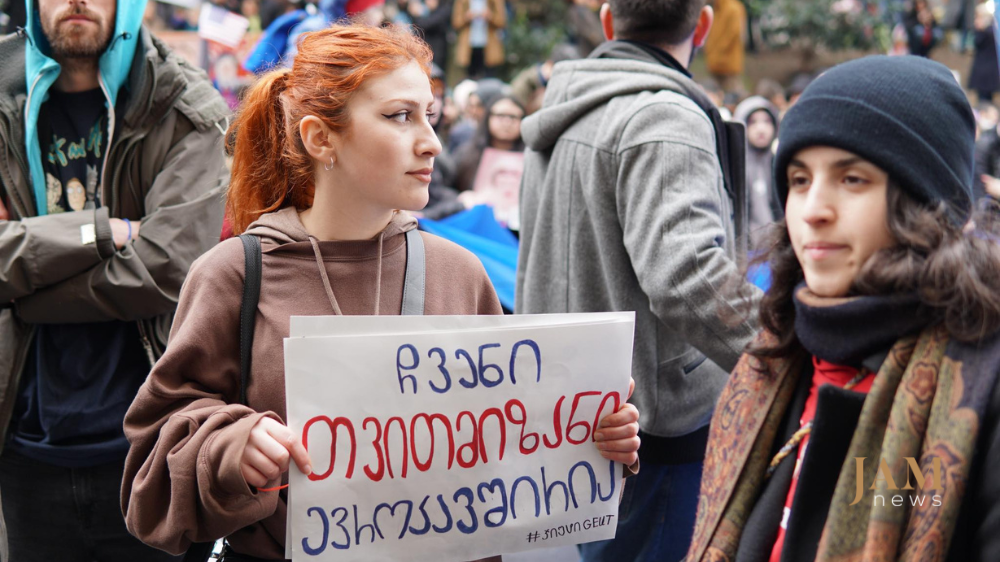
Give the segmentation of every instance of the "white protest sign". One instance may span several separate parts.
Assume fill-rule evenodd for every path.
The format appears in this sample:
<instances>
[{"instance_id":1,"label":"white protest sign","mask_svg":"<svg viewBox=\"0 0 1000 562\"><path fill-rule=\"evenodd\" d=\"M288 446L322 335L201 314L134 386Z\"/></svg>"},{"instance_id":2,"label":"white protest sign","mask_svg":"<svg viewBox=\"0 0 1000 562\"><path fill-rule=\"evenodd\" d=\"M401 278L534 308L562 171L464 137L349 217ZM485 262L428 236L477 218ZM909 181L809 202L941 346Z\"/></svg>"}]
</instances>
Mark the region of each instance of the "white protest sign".
<instances>
[{"instance_id":1,"label":"white protest sign","mask_svg":"<svg viewBox=\"0 0 1000 562\"><path fill-rule=\"evenodd\" d=\"M216 42L234 49L238 47L249 29L250 21L246 17L217 6L206 4L202 6L199 17L198 30L199 37Z\"/></svg>"},{"instance_id":2,"label":"white protest sign","mask_svg":"<svg viewBox=\"0 0 1000 562\"><path fill-rule=\"evenodd\" d=\"M624 403L630 376L634 319L631 314L608 314L559 325L559 317L499 317L448 331L444 317L357 317L360 335L297 337L285 339L287 421L309 450L314 472L309 477L291 469L288 510L290 553L294 560L462 562L491 555L612 538L615 531L622 467L601 457L592 440L595 423ZM331 322L348 327L349 318ZM309 333L293 327L294 334Z\"/></svg>"}]
</instances>

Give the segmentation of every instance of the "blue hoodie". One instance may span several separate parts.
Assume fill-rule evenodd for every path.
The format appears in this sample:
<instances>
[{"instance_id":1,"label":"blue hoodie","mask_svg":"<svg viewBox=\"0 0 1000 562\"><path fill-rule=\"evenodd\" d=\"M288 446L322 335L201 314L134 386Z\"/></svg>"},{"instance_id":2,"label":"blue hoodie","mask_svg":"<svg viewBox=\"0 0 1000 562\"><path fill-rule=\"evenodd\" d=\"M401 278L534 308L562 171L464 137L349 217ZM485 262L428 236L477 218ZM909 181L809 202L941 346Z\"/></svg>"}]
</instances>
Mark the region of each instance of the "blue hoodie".
<instances>
[{"instance_id":1,"label":"blue hoodie","mask_svg":"<svg viewBox=\"0 0 1000 562\"><path fill-rule=\"evenodd\" d=\"M262 73L282 64L289 66L297 51L297 41L303 33L324 29L348 15L346 8L348 0L319 0L317 11L313 15L304 9L291 12L276 19L266 30L256 46L244 63L244 68L253 73Z\"/></svg>"},{"instance_id":2,"label":"blue hoodie","mask_svg":"<svg viewBox=\"0 0 1000 562\"><path fill-rule=\"evenodd\" d=\"M40 17L34 0L25 0L28 14L26 32L29 39L25 59L28 96L25 111L26 147L32 185L39 217L47 214L46 200L46 184L38 135L37 124L41 107L48 98L49 89L59 76L62 67L50 56L50 46L42 30ZM121 88L126 84L137 47L138 35L141 26L147 0L119 0L117 4L115 27L110 44L99 60L100 84L106 98L109 115L106 147L110 148L115 128L115 116L114 109ZM103 169L100 177L102 182L105 176Z\"/></svg>"}]
</instances>

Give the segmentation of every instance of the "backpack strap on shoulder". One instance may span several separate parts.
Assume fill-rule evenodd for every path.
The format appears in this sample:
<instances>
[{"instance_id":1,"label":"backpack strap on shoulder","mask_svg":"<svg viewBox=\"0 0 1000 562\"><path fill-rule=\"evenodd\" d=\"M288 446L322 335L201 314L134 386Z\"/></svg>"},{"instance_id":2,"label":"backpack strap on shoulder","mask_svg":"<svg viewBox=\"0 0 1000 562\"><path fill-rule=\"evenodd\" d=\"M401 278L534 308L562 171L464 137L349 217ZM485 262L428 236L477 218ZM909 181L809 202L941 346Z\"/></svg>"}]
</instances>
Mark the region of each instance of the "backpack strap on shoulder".
<instances>
[{"instance_id":1,"label":"backpack strap on shoulder","mask_svg":"<svg viewBox=\"0 0 1000 562\"><path fill-rule=\"evenodd\" d=\"M262 272L262 251L260 239L253 235L244 234L239 236L243 244L244 250L245 268L244 285L240 313L240 369L241 373L240 392L240 404L247 405L247 390L249 382L256 313L259 301Z\"/></svg>"},{"instance_id":2,"label":"backpack strap on shoulder","mask_svg":"<svg viewBox=\"0 0 1000 562\"><path fill-rule=\"evenodd\" d=\"M407 256L401 315L423 315L425 306L425 286L426 280L425 251L423 241L420 233L416 228L406 233Z\"/></svg>"}]
</instances>

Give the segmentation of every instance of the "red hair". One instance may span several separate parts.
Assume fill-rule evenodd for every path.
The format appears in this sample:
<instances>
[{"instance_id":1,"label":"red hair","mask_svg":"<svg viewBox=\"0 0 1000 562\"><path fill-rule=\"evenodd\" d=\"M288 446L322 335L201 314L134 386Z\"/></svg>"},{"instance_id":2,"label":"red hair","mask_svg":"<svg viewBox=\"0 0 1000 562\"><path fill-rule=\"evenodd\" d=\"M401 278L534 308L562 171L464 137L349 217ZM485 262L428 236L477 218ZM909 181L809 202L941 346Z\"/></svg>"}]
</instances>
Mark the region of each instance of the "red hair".
<instances>
[{"instance_id":1,"label":"red hair","mask_svg":"<svg viewBox=\"0 0 1000 562\"><path fill-rule=\"evenodd\" d=\"M235 234L243 233L249 225L263 214L290 206L302 211L312 205L314 193L313 163L302 142L299 132L299 122L306 116L315 115L334 131L343 131L349 123L348 105L354 94L370 79L384 75L411 62L418 62L429 78L432 54L425 42L411 34L407 28L395 26L378 27L351 24L336 26L304 35L291 69L274 70L264 75L250 88L230 129L230 151L233 157L231 182L227 194L227 212Z\"/></svg>"}]
</instances>

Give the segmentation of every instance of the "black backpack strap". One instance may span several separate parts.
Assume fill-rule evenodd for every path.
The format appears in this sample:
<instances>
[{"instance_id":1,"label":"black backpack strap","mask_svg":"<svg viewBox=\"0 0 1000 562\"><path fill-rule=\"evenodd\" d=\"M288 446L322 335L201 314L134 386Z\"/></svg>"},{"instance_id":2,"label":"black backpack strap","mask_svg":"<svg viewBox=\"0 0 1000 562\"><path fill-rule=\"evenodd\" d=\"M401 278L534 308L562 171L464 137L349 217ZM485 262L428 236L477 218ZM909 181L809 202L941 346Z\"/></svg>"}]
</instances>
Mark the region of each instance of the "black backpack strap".
<instances>
[{"instance_id":1,"label":"black backpack strap","mask_svg":"<svg viewBox=\"0 0 1000 562\"><path fill-rule=\"evenodd\" d=\"M208 562L214 549L215 542L207 542L203 543L194 543L188 548L181 562Z\"/></svg>"},{"instance_id":2,"label":"black backpack strap","mask_svg":"<svg viewBox=\"0 0 1000 562\"><path fill-rule=\"evenodd\" d=\"M262 267L262 250L260 240L257 236L244 234L239 236L243 244L244 249L245 267L244 287L240 312L240 368L241 372L240 393L240 404L247 405L247 390L250 376L251 354L253 344L256 312L258 307L261 283Z\"/></svg>"},{"instance_id":3,"label":"black backpack strap","mask_svg":"<svg viewBox=\"0 0 1000 562\"><path fill-rule=\"evenodd\" d=\"M733 199L737 250L740 259L748 255L750 230L749 217L749 203L748 188L746 184L746 130L744 124L737 122L724 122L719 115L719 119L726 131L728 149L724 160L728 163L729 173L727 186ZM775 216L783 216L783 210L781 214Z\"/></svg>"},{"instance_id":4,"label":"black backpack strap","mask_svg":"<svg viewBox=\"0 0 1000 562\"><path fill-rule=\"evenodd\" d=\"M406 232L407 258L402 304L401 315L423 315L425 306L425 254L423 240L418 230L414 229Z\"/></svg>"},{"instance_id":5,"label":"black backpack strap","mask_svg":"<svg viewBox=\"0 0 1000 562\"><path fill-rule=\"evenodd\" d=\"M725 121L718 109L703 92L678 81L677 84L684 94L703 110L710 120L715 131L716 147L725 187L733 203L734 209L734 221L738 256L743 257L748 254L749 222L749 203L746 184L746 137L745 128L742 123Z\"/></svg>"},{"instance_id":6,"label":"black backpack strap","mask_svg":"<svg viewBox=\"0 0 1000 562\"><path fill-rule=\"evenodd\" d=\"M243 244L245 265L244 286L240 311L240 404L247 405L247 389L250 375L251 355L254 336L255 320L259 300L262 270L262 250L260 240L257 236L244 234L239 236ZM186 552L182 562L208 562L215 546L215 542L193 543Z\"/></svg>"}]
</instances>

